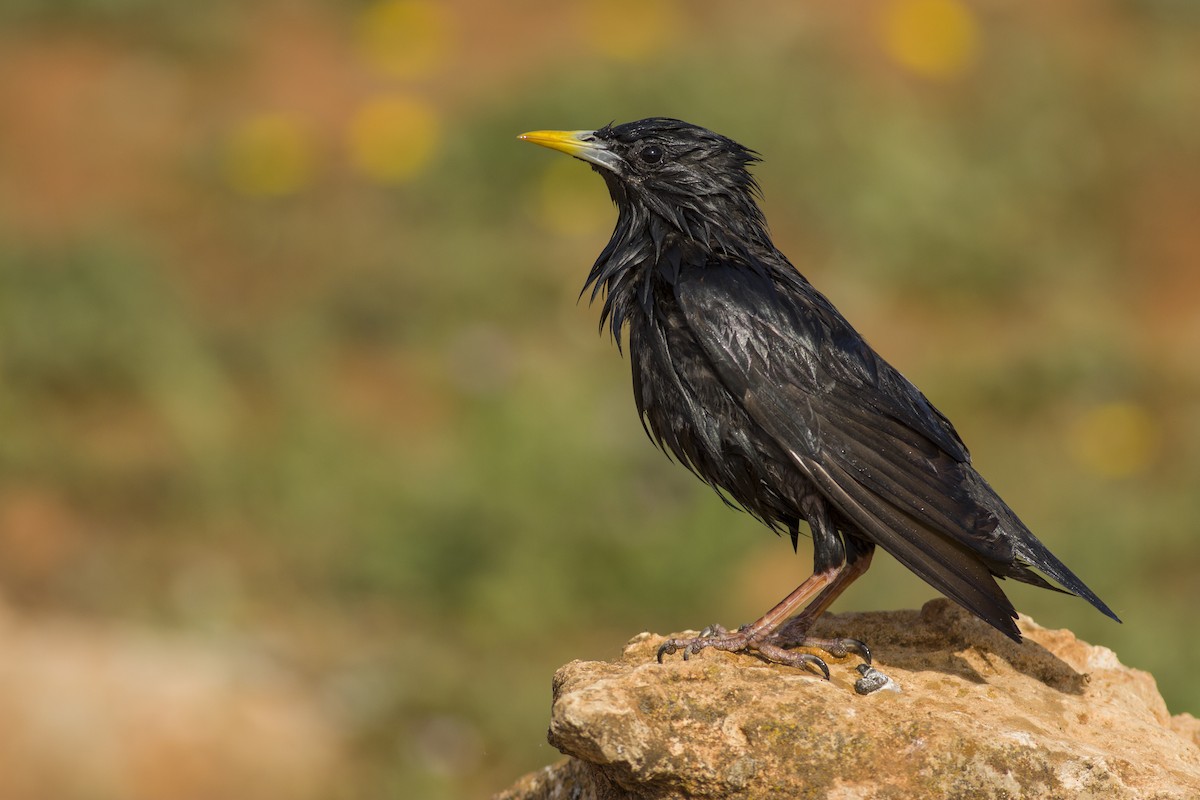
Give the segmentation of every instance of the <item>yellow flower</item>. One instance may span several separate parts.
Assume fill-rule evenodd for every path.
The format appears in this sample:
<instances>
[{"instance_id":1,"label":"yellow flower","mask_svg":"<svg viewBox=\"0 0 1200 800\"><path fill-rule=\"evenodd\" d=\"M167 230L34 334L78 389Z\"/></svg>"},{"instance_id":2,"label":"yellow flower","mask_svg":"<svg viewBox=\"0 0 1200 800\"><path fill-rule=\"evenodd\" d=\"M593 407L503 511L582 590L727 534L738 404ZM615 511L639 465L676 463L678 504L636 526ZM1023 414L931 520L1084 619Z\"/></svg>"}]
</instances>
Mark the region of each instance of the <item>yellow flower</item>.
<instances>
[{"instance_id":1,"label":"yellow flower","mask_svg":"<svg viewBox=\"0 0 1200 800\"><path fill-rule=\"evenodd\" d=\"M314 170L315 150L312 140L307 132L294 118L281 114L270 113L257 115L242 122L229 136L222 157L222 171L225 179L230 186L241 193L260 196L283 195L296 192L310 181Z\"/></svg>"},{"instance_id":2,"label":"yellow flower","mask_svg":"<svg viewBox=\"0 0 1200 800\"><path fill-rule=\"evenodd\" d=\"M402 183L414 177L431 159L436 149L439 126L438 114L428 103L416 97L401 95L389 95L371 99L359 109L350 122L347 139L351 160L355 167L366 176L380 183Z\"/></svg>"},{"instance_id":3,"label":"yellow flower","mask_svg":"<svg viewBox=\"0 0 1200 800\"><path fill-rule=\"evenodd\" d=\"M360 13L357 26L357 47L363 58L375 68L388 75L401 78L419 77L427 74L445 61L449 48L451 21L446 10L437 4L423 0L383 0L369 6Z\"/></svg>"},{"instance_id":4,"label":"yellow flower","mask_svg":"<svg viewBox=\"0 0 1200 800\"><path fill-rule=\"evenodd\" d=\"M898 64L925 77L946 80L956 78L968 70L974 63L979 45L979 31L974 15L960 0L890 0L881 9L878 21L878 30L884 50Z\"/></svg>"},{"instance_id":5,"label":"yellow flower","mask_svg":"<svg viewBox=\"0 0 1200 800\"><path fill-rule=\"evenodd\" d=\"M1113 402L1096 406L1084 412L1067 430L1069 450L1076 462L1088 472L1106 478L1117 478L1129 476L1145 470L1157 454L1161 441L1161 428L1144 407L1128 402Z\"/></svg>"}]
</instances>

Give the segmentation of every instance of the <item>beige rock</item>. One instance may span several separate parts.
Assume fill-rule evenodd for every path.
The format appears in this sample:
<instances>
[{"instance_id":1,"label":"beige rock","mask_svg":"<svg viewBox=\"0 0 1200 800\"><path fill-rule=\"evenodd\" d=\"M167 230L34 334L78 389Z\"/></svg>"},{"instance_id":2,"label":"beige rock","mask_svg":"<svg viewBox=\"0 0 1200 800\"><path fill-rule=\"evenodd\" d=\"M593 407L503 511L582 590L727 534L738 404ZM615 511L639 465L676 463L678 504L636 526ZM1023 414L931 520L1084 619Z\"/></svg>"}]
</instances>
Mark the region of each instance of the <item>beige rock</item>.
<instances>
[{"instance_id":1,"label":"beige rock","mask_svg":"<svg viewBox=\"0 0 1200 800\"><path fill-rule=\"evenodd\" d=\"M616 663L571 662L556 673L549 741L571 758L526 777L498 797L504 800L655 798L814 798L876 800L924 798L1190 798L1200 797L1200 722L1188 715L1170 716L1150 674L1122 666L1112 651L1080 641L1068 631L1044 629L1025 616L1019 621L1027 642L1018 646L948 601L937 600L916 611L825 616L815 633L861 637L875 648L877 665L901 689L860 696L853 691L858 659L829 660L833 680L742 656L706 650L686 663L676 656L659 666L654 656L662 637L645 633L632 640Z\"/></svg>"}]
</instances>

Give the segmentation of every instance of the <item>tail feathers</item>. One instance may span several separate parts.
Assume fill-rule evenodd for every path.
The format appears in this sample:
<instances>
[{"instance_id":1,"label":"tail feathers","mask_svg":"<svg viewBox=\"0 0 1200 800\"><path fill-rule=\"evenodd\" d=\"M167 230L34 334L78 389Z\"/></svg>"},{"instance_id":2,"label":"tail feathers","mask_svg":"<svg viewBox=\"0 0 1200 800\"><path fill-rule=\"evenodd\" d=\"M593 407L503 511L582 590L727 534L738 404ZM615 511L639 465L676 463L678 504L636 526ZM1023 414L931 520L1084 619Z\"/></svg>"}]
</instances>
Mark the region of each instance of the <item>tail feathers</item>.
<instances>
[{"instance_id":1,"label":"tail feathers","mask_svg":"<svg viewBox=\"0 0 1200 800\"><path fill-rule=\"evenodd\" d=\"M988 563L996 574L1029 584L1071 594L1083 598L1099 611L1115 621L1121 621L1111 609L1034 535L982 477L972 470L967 477L969 494L979 504L989 509L998 519L1000 530L1011 544L1011 558L1005 559L1005 563ZM1058 585L1051 585L1046 578Z\"/></svg>"},{"instance_id":2,"label":"tail feathers","mask_svg":"<svg viewBox=\"0 0 1200 800\"><path fill-rule=\"evenodd\" d=\"M863 487L846 473L832 474L824 468L808 463L808 472L821 488L864 534L928 583L1015 641L1021 642L1021 634L1015 623L1016 611L979 555L929 528Z\"/></svg>"},{"instance_id":3,"label":"tail feathers","mask_svg":"<svg viewBox=\"0 0 1200 800\"><path fill-rule=\"evenodd\" d=\"M1017 581L1055 592L1069 595L1071 593L1061 587L1050 582L1034 571L1026 564L1018 562L993 570L993 574L999 574L1005 578L1011 578Z\"/></svg>"},{"instance_id":4,"label":"tail feathers","mask_svg":"<svg viewBox=\"0 0 1200 800\"><path fill-rule=\"evenodd\" d=\"M1014 550L1021 568L1020 575L1015 571L1009 575L1015 579L1044 587L1046 583L1037 573L1043 574L1062 587L1061 590L1084 599L1099 611L1119 623L1120 619L1097 595L1030 532L1021 525L1021 532L1015 545Z\"/></svg>"},{"instance_id":5,"label":"tail feathers","mask_svg":"<svg viewBox=\"0 0 1200 800\"><path fill-rule=\"evenodd\" d=\"M1035 537L993 492L989 493L995 502L989 505L999 522L999 530L1013 547L1001 562L994 547L984 545L995 540L964 534L961 541L934 527L936 522L927 515L916 518L903 507L876 492L835 463L821 465L802 459L797 459L807 474L864 536L880 546L925 581L1015 641L1021 641L1014 608L998 584L994 576L1007 577L1033 585L1082 597L1106 616L1121 622L1108 606Z\"/></svg>"},{"instance_id":6,"label":"tail feathers","mask_svg":"<svg viewBox=\"0 0 1200 800\"><path fill-rule=\"evenodd\" d=\"M919 546L902 536L881 545L903 564L927 582L1016 642L1023 640L1015 621L1017 613L989 570L975 555L962 546L929 532Z\"/></svg>"}]
</instances>

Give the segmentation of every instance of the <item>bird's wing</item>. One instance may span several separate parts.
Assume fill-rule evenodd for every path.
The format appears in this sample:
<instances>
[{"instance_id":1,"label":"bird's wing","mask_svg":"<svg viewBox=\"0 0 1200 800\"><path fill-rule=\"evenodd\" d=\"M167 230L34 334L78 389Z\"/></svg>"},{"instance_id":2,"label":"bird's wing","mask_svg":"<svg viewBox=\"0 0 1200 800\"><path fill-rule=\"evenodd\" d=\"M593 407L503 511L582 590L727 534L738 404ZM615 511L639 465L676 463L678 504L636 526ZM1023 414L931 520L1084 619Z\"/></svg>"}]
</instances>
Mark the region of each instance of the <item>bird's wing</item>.
<instances>
[{"instance_id":1,"label":"bird's wing","mask_svg":"<svg viewBox=\"0 0 1200 800\"><path fill-rule=\"evenodd\" d=\"M1012 544L1001 534L998 517L973 497L974 470L970 467L968 452L949 422L902 376L871 349L823 296L802 280L775 281L766 272L713 263L681 275L674 289L685 323L701 345L728 391L743 404L751 418L794 460L844 518L922 578L1010 636L1018 638L1013 607L997 585L988 566L1014 563Z\"/></svg>"}]
</instances>

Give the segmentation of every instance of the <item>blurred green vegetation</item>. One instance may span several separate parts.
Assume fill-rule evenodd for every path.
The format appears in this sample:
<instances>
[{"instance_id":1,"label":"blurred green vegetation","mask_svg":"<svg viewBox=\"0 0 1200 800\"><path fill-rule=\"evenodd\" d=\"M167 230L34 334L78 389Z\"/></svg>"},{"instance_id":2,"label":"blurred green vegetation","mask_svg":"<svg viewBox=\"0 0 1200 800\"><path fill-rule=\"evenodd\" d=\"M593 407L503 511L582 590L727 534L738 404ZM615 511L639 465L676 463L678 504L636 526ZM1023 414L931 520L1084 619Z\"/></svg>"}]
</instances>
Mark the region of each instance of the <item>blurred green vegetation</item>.
<instances>
[{"instance_id":1,"label":"blurred green vegetation","mask_svg":"<svg viewBox=\"0 0 1200 800\"><path fill-rule=\"evenodd\" d=\"M1117 627L1076 600L1012 585L1015 604L1045 625L1068 628L1156 675L1172 711L1200 711L1194 615L1200 601L1200 414L1200 138L1200 16L1188 2L1029 7L895 0L860 12L772 3L751 15L714 3L517 4L501 12L477 2L182 4L82 0L8 7L0 49L0 588L9 605L255 643L303 677L349 744L344 795L451 797L483 794L556 757L543 739L551 671L569 659L612 657L633 633L745 622L795 586L812 564L717 498L647 443L634 414L627 369L576 292L614 217L602 185L586 167L516 143L516 132L670 114L709 126L759 150L768 217L782 249L958 426L983 471L1040 536L1126 619ZM884 557L837 609L919 606L933 592Z\"/></svg>"}]
</instances>

